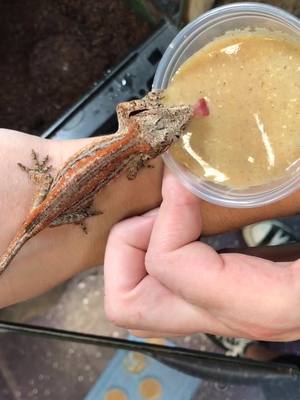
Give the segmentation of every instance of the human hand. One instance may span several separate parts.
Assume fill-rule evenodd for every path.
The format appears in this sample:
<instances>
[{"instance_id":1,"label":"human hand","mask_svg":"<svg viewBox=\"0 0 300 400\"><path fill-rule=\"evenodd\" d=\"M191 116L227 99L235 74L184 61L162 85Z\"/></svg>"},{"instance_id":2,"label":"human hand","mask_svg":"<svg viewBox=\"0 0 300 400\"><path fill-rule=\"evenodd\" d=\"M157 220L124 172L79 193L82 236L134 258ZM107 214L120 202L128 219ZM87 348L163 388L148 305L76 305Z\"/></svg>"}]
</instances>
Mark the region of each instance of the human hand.
<instances>
[{"instance_id":1,"label":"human hand","mask_svg":"<svg viewBox=\"0 0 300 400\"><path fill-rule=\"evenodd\" d=\"M284 341L300 339L300 262L288 263L277 263L240 254L219 254L206 244L197 241L201 233L201 201L180 185L174 176L166 172L162 189L163 201L160 209L141 216L125 220L114 227L108 241L105 258L105 306L108 317L114 324L133 330L138 336L169 336L190 334L202 332L220 335L242 337L263 340Z\"/></svg>"},{"instance_id":2,"label":"human hand","mask_svg":"<svg viewBox=\"0 0 300 400\"><path fill-rule=\"evenodd\" d=\"M95 207L105 213L97 218L90 218L87 222L89 234L85 236L78 226L69 225L48 229L40 233L25 244L0 280L0 309L7 306L41 294L79 272L102 263L107 239L111 227L119 221L131 215L138 215L160 204L161 198L162 160L158 158L152 162L156 168L142 170L134 181L129 181L124 174L101 191L95 200ZM18 162L28 166L31 162L30 153L33 148L42 156L49 154L52 167L51 171L54 175L67 159L93 138L70 141L62 141L48 140L18 132L0 129L1 146L0 151L0 224L1 228L0 241L0 255L5 251L9 243L29 212L36 187L29 181L27 176L17 166ZM235 209L216 206L205 202L201 202L201 210L203 218L203 233L208 234L218 233L263 219L299 213L300 191L279 202L257 209ZM146 229L151 231L152 225ZM200 203L197 199L198 208Z\"/></svg>"}]
</instances>

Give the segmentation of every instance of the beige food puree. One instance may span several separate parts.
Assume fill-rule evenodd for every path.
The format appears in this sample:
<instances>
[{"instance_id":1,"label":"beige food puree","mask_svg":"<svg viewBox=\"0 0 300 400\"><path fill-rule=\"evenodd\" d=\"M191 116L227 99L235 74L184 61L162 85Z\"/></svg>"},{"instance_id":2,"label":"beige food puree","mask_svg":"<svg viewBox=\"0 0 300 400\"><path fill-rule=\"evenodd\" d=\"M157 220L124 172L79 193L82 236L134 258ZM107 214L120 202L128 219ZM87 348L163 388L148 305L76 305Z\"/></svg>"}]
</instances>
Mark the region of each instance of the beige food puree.
<instances>
[{"instance_id":1,"label":"beige food puree","mask_svg":"<svg viewBox=\"0 0 300 400\"><path fill-rule=\"evenodd\" d=\"M210 112L208 117L194 117L188 127L187 132L178 143L173 146L171 151L176 160L200 177L232 188L239 189L264 184L284 175L287 169L297 166L300 155L300 44L282 35L264 31L252 33L241 31L220 37L196 53L183 64L174 76L168 88L165 100L167 104L195 104L201 97L206 99Z\"/></svg>"}]
</instances>

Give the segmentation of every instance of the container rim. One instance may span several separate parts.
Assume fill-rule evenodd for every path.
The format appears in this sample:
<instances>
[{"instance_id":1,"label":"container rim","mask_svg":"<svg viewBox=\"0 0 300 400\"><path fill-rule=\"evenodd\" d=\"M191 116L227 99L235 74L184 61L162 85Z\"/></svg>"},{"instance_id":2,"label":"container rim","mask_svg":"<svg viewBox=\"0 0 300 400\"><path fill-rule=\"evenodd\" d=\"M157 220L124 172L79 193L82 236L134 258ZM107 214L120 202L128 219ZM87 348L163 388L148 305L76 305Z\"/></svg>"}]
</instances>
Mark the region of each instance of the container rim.
<instances>
[{"instance_id":1,"label":"container rim","mask_svg":"<svg viewBox=\"0 0 300 400\"><path fill-rule=\"evenodd\" d=\"M195 20L183 28L176 36L170 44L164 54L157 68L153 83L153 89L165 89L168 85L171 74L172 76L174 60L178 59L185 49L188 43L198 36L211 25L220 21L224 21L233 17L239 17L252 16L265 17L285 25L300 33L300 20L296 17L278 7L254 2L248 2L244 3L236 3L217 7L201 15ZM300 185L300 174L295 174L284 182L280 178L270 183L271 185L277 182L276 187L260 189L259 193L245 193L233 190L227 189L227 195L213 183L202 179L189 172L177 163L168 151L162 157L166 165L179 178L183 185L200 198L215 204L228 207L243 208L257 207L275 202L296 190Z\"/></svg>"},{"instance_id":2,"label":"container rim","mask_svg":"<svg viewBox=\"0 0 300 400\"><path fill-rule=\"evenodd\" d=\"M236 16L240 15L263 16L269 17L288 24L294 28L300 31L300 20L296 17L284 10L278 7L266 4L251 2L235 3L217 7L212 9L201 15L182 29L175 37L169 45L162 57L156 71L153 83L153 89L159 89L164 82L163 78L166 74L166 68L177 52L181 53L187 43L193 36L198 36L198 27L206 28L207 24L211 24L213 19L214 23L218 20L228 17Z\"/></svg>"}]
</instances>

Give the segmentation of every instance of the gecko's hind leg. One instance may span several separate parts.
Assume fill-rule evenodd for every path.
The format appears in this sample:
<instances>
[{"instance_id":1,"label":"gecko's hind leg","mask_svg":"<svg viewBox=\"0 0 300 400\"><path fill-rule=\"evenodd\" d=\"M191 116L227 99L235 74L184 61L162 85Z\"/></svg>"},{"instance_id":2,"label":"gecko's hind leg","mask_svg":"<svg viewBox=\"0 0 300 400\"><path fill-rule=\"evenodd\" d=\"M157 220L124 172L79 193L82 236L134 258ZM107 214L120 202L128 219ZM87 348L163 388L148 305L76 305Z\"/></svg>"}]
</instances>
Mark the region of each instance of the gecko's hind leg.
<instances>
[{"instance_id":1,"label":"gecko's hind leg","mask_svg":"<svg viewBox=\"0 0 300 400\"><path fill-rule=\"evenodd\" d=\"M87 218L103 214L100 210L94 210L86 209L84 210L79 211L74 210L70 210L56 218L49 226L50 227L55 227L67 224L73 224L80 225L84 233L88 233L87 228L85 221Z\"/></svg>"},{"instance_id":2,"label":"gecko's hind leg","mask_svg":"<svg viewBox=\"0 0 300 400\"><path fill-rule=\"evenodd\" d=\"M39 187L35 194L32 209L35 209L44 199L48 193L53 180L53 178L50 173L52 166L47 165L49 160L48 154L42 161L39 161L37 153L33 149L32 151L33 167L30 168L18 162L18 166L29 175L30 180L34 182Z\"/></svg>"}]
</instances>

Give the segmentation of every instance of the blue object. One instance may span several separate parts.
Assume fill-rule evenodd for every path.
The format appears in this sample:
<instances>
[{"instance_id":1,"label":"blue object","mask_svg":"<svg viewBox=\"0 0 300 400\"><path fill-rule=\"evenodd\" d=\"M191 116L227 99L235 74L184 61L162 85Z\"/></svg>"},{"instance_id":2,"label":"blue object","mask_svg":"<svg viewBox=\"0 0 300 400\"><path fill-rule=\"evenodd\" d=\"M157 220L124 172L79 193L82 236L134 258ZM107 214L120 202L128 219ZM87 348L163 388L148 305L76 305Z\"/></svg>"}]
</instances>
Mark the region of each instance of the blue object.
<instances>
[{"instance_id":1,"label":"blue object","mask_svg":"<svg viewBox=\"0 0 300 400\"><path fill-rule=\"evenodd\" d=\"M112 398L107 393L123 393L123 399L120 394L120 399L137 400L191 400L201 384L201 380L190 376L170 368L148 356L132 351L118 350L94 386L85 398L85 400L104 400ZM143 392L143 386L145 390L148 382L148 393ZM172 342L166 342L166 345L172 346Z\"/></svg>"}]
</instances>

